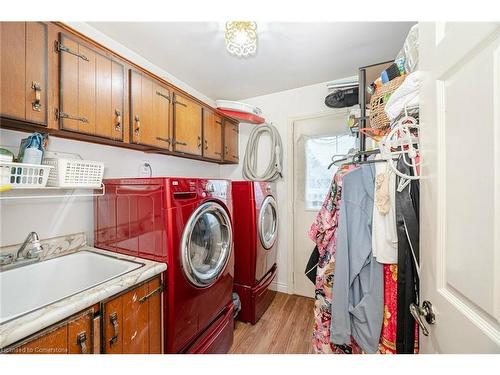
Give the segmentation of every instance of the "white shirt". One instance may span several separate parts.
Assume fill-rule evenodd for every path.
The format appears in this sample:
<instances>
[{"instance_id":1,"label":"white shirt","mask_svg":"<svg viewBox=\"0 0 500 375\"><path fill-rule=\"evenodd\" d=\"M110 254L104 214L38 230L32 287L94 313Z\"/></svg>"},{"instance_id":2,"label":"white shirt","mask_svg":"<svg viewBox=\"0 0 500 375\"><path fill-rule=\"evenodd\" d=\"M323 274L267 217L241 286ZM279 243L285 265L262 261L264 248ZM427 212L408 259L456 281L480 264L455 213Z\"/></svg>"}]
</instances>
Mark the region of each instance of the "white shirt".
<instances>
[{"instance_id":1,"label":"white shirt","mask_svg":"<svg viewBox=\"0 0 500 375\"><path fill-rule=\"evenodd\" d=\"M397 253L398 243L396 227L395 197L396 189L396 177L394 173L389 170L386 163L375 163L376 178L375 189L375 201L373 207L372 238L372 252L377 262L385 264L397 264ZM377 155L375 159L381 159L381 155ZM388 197L384 196L388 193Z\"/></svg>"}]
</instances>

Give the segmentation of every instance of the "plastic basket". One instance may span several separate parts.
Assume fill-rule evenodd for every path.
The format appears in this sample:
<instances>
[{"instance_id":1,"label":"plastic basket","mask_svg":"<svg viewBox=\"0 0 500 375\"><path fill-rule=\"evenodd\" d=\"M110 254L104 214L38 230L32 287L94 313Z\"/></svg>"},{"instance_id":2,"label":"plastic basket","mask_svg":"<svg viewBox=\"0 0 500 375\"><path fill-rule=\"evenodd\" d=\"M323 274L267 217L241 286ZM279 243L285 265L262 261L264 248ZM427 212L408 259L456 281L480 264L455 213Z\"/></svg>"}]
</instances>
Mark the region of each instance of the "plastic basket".
<instances>
[{"instance_id":1,"label":"plastic basket","mask_svg":"<svg viewBox=\"0 0 500 375\"><path fill-rule=\"evenodd\" d=\"M14 188L35 188L46 187L50 173L49 172L55 168L49 165L32 164L9 162L0 162L0 166L1 172L0 171L2 185L9 184Z\"/></svg>"},{"instance_id":2,"label":"plastic basket","mask_svg":"<svg viewBox=\"0 0 500 375\"><path fill-rule=\"evenodd\" d=\"M79 188L98 188L101 186L104 172L104 163L95 161L76 159L52 157L45 157L42 163L45 165L49 165L54 167L49 174L47 186L54 187Z\"/></svg>"}]
</instances>

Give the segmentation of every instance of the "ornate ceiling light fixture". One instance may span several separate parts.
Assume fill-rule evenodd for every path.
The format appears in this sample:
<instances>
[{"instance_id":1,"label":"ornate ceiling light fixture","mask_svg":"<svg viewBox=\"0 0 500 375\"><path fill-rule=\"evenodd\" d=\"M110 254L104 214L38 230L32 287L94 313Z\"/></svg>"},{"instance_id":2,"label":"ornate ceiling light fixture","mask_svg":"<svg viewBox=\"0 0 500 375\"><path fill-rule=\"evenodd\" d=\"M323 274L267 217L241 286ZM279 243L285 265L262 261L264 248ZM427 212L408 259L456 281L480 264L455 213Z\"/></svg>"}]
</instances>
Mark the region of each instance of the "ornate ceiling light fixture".
<instances>
[{"instance_id":1,"label":"ornate ceiling light fixture","mask_svg":"<svg viewBox=\"0 0 500 375\"><path fill-rule=\"evenodd\" d=\"M225 36L226 48L228 52L239 57L247 57L255 54L257 49L257 26L256 22L248 21L228 21L225 26Z\"/></svg>"}]
</instances>

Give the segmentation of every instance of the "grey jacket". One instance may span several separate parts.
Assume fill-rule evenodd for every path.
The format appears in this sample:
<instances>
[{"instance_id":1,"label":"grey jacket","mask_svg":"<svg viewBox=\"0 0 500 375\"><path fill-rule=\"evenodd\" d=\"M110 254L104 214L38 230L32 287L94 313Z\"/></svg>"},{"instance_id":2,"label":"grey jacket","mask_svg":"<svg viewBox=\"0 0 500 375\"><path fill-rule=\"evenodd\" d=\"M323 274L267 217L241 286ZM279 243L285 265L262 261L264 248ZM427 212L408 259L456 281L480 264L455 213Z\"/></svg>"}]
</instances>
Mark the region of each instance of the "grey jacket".
<instances>
[{"instance_id":1,"label":"grey jacket","mask_svg":"<svg viewBox=\"0 0 500 375\"><path fill-rule=\"evenodd\" d=\"M341 207L337 235L330 335L331 342L338 345L349 344L351 335L365 353L377 353L382 326L384 297L383 266L372 257L372 246L371 233L373 209L374 181L375 174L373 164L364 164L359 168L352 171L343 177L343 183Z\"/></svg>"}]
</instances>

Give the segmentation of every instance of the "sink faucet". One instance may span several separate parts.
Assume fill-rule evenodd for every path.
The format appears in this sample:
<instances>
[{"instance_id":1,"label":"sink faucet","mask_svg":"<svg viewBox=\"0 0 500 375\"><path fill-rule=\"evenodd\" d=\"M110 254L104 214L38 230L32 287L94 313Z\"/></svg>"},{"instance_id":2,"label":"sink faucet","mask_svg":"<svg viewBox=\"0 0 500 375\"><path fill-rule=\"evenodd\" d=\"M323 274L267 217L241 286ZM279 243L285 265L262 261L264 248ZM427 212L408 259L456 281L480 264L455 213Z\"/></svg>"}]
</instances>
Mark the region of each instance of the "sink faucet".
<instances>
[{"instance_id":1,"label":"sink faucet","mask_svg":"<svg viewBox=\"0 0 500 375\"><path fill-rule=\"evenodd\" d=\"M17 252L16 259L17 260L25 258L30 259L37 258L43 250L38 234L35 232L31 232L20 247ZM31 243L31 247L26 251L28 243L32 242Z\"/></svg>"}]
</instances>

